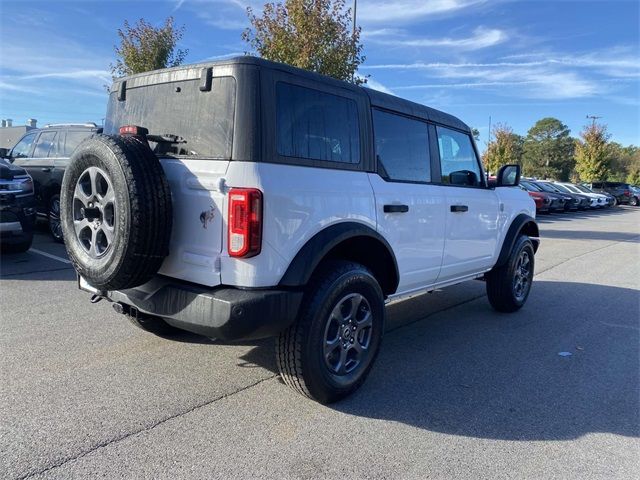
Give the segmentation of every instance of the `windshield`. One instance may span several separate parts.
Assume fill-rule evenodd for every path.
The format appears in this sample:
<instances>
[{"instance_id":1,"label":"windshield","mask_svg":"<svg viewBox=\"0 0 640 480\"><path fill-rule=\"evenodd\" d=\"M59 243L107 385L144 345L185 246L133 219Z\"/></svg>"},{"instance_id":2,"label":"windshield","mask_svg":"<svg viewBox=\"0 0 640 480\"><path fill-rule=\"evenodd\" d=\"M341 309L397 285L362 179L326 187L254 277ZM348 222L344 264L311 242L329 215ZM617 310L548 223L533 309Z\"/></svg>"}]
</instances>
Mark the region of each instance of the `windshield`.
<instances>
[{"instance_id":1,"label":"windshield","mask_svg":"<svg viewBox=\"0 0 640 480\"><path fill-rule=\"evenodd\" d=\"M523 185L527 190L537 192L542 192L542 189L540 188L536 185L529 182L524 181L520 181L521 185Z\"/></svg>"},{"instance_id":2,"label":"windshield","mask_svg":"<svg viewBox=\"0 0 640 480\"><path fill-rule=\"evenodd\" d=\"M553 186L557 189L564 193L573 193L566 185L554 184Z\"/></svg>"},{"instance_id":3,"label":"windshield","mask_svg":"<svg viewBox=\"0 0 640 480\"><path fill-rule=\"evenodd\" d=\"M547 192L556 193L560 192L559 191L559 190L554 188L551 184L541 182L536 184L537 185L543 190Z\"/></svg>"},{"instance_id":4,"label":"windshield","mask_svg":"<svg viewBox=\"0 0 640 480\"><path fill-rule=\"evenodd\" d=\"M580 193L580 190L573 185L565 184L563 185L569 192L574 193Z\"/></svg>"},{"instance_id":5,"label":"windshield","mask_svg":"<svg viewBox=\"0 0 640 480\"><path fill-rule=\"evenodd\" d=\"M116 93L112 93L110 97L104 131L108 134L118 134L120 126L135 125L148 129L150 136L180 138L178 142L155 142L150 139L149 144L155 153L177 156L190 156L221 159L231 159L236 90L234 77L213 77L211 91L199 91L199 79L149 85L127 89L125 101L118 101Z\"/></svg>"},{"instance_id":6,"label":"windshield","mask_svg":"<svg viewBox=\"0 0 640 480\"><path fill-rule=\"evenodd\" d=\"M594 193L592 190L587 187L583 185L576 185L574 186L582 192L587 193Z\"/></svg>"}]
</instances>

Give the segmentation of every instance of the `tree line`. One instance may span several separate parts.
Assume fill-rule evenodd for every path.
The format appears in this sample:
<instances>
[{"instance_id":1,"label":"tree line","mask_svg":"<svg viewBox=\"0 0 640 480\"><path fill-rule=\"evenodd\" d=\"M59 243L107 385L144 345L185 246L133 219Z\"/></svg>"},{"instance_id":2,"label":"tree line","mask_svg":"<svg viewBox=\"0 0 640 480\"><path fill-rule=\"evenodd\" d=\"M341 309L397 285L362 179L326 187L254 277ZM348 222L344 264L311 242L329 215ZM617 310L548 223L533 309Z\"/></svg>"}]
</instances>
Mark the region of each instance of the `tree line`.
<instances>
[{"instance_id":1,"label":"tree line","mask_svg":"<svg viewBox=\"0 0 640 480\"><path fill-rule=\"evenodd\" d=\"M512 163L521 164L524 175L535 177L577 182L610 181L624 181L635 184L640 184L640 148L632 145L626 147L611 141L606 125L594 121L584 126L578 138L573 138L569 128L558 119L548 117L537 121L529 130L526 136L516 134L509 125L502 123L495 125L491 133L491 139L488 143L482 158L485 168L490 172L496 172L501 165Z\"/></svg>"},{"instance_id":2,"label":"tree line","mask_svg":"<svg viewBox=\"0 0 640 480\"><path fill-rule=\"evenodd\" d=\"M357 75L358 67L365 61L360 40L361 28L354 25L351 9L346 8L345 0L284 0L265 4L259 16L250 7L246 9L250 26L241 35L253 55L317 72L357 84L366 83L366 77ZM601 180L624 181L640 185L640 148L611 142L606 125L594 122L585 126L578 138L573 138L568 127L556 118L543 118L535 123L525 136L518 135L506 124L498 124L491 130L492 137L483 156L484 167L494 174L503 164L514 163L522 165L524 175L568 181L594 181ZM177 48L185 27L175 27L173 18L169 17L162 26L156 27L141 19L133 26L125 21L123 29L117 31L120 43L114 47L117 63L110 65L113 78L166 67L177 66L184 62L188 52ZM480 132L473 128L473 135L478 141Z\"/></svg>"}]
</instances>

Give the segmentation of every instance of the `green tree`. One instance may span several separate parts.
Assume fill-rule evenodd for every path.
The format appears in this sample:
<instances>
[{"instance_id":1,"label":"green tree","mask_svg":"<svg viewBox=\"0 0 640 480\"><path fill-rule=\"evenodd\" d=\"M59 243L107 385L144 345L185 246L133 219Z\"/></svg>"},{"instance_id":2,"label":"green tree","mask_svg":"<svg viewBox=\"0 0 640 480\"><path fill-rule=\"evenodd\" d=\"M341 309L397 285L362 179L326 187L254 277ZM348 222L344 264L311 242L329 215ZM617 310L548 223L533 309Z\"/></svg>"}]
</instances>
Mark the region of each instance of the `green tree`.
<instances>
[{"instance_id":1,"label":"green tree","mask_svg":"<svg viewBox=\"0 0 640 480\"><path fill-rule=\"evenodd\" d=\"M523 162L523 169L529 175L544 178L552 178L562 180L567 180L574 166L574 141L571 137L569 128L558 119L547 117L538 121L529 130L524 143Z\"/></svg>"},{"instance_id":2,"label":"green tree","mask_svg":"<svg viewBox=\"0 0 640 480\"><path fill-rule=\"evenodd\" d=\"M640 169L640 148L632 145L625 147L616 142L609 142L609 172L607 180L612 181L628 181L628 177Z\"/></svg>"},{"instance_id":3,"label":"green tree","mask_svg":"<svg viewBox=\"0 0 640 480\"><path fill-rule=\"evenodd\" d=\"M242 37L256 54L266 59L288 64L358 84L363 83L367 80L355 75L358 67L365 59L360 41L360 27L352 29L351 9L345 9L345 0L286 0L282 3L266 3L261 16L256 16L251 8L247 8L247 13L252 26L243 32Z\"/></svg>"},{"instance_id":4,"label":"green tree","mask_svg":"<svg viewBox=\"0 0 640 480\"><path fill-rule=\"evenodd\" d=\"M163 68L179 66L183 62L189 50L176 49L177 45L184 33L184 26L176 29L173 17L168 17L162 27L155 27L141 18L133 27L125 20L123 28L117 31L120 43L114 47L116 58L116 63L110 65L112 75L114 78Z\"/></svg>"},{"instance_id":5,"label":"green tree","mask_svg":"<svg viewBox=\"0 0 640 480\"><path fill-rule=\"evenodd\" d=\"M576 171L582 181L597 181L606 179L609 171L608 167L609 163L610 153L608 142L610 136L605 125L594 122L592 124L585 126L580 135L580 139L576 141L575 156L575 165Z\"/></svg>"},{"instance_id":6,"label":"green tree","mask_svg":"<svg viewBox=\"0 0 640 480\"><path fill-rule=\"evenodd\" d=\"M515 163L521 165L523 152L523 138L519 135L515 134L509 125L499 123L494 126L492 130L492 139L489 143L482 159L486 170L495 174L502 165Z\"/></svg>"}]
</instances>

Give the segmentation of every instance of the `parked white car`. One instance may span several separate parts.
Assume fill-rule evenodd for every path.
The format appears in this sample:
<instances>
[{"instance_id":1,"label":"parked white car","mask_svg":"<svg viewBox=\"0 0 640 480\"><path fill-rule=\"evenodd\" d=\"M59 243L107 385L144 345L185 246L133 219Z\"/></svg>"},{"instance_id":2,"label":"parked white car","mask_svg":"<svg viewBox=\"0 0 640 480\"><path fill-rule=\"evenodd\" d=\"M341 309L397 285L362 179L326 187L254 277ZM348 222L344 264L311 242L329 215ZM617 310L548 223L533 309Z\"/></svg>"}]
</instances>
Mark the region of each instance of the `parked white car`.
<instances>
[{"instance_id":1,"label":"parked white car","mask_svg":"<svg viewBox=\"0 0 640 480\"><path fill-rule=\"evenodd\" d=\"M604 195L578 189L575 185L565 182L554 182L564 186L573 193L577 193L579 194L586 195L591 198L591 208L602 208L608 206L607 197Z\"/></svg>"}]
</instances>

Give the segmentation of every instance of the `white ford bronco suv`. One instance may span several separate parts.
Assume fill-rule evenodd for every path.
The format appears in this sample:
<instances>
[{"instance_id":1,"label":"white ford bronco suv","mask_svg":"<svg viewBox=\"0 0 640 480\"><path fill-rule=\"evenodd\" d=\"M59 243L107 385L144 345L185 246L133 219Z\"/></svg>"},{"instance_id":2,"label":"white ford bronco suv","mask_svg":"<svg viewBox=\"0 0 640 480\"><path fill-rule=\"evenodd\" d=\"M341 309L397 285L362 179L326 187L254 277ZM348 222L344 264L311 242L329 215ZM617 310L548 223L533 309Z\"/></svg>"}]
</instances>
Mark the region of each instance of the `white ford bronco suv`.
<instances>
[{"instance_id":1,"label":"white ford bronco suv","mask_svg":"<svg viewBox=\"0 0 640 480\"><path fill-rule=\"evenodd\" d=\"M61 220L68 253L79 275L80 288L92 292L94 301L104 298L141 328L165 335L181 329L224 340L249 339L277 336L276 355L283 380L294 389L322 403L336 402L362 385L376 358L383 334L386 302L473 279L485 279L490 303L499 311L513 312L525 304L533 280L535 252L539 243L534 201L517 187L521 170L515 165L502 167L493 185L488 185L469 126L451 115L403 99L291 67L251 57L154 71L116 80L111 89L104 132L88 138L76 148L62 181Z\"/></svg>"}]
</instances>

